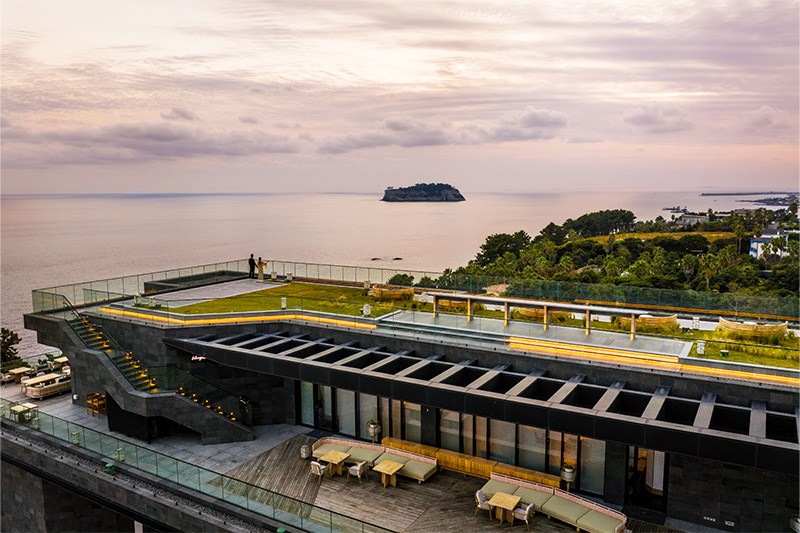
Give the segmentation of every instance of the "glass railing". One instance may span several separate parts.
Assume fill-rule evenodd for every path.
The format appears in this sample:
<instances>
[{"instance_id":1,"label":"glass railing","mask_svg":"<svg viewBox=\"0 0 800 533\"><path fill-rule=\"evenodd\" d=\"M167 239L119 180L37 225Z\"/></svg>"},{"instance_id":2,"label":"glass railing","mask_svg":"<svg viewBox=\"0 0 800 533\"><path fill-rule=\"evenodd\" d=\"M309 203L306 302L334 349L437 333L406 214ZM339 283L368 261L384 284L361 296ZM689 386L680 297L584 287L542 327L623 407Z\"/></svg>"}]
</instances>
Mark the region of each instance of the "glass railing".
<instances>
[{"instance_id":1,"label":"glass railing","mask_svg":"<svg viewBox=\"0 0 800 533\"><path fill-rule=\"evenodd\" d=\"M239 398L210 383L173 366L166 367L154 367L149 369L149 374L156 382L159 392L175 392L213 411L234 421L249 425L248 413L244 412L243 405Z\"/></svg>"},{"instance_id":2,"label":"glass railing","mask_svg":"<svg viewBox=\"0 0 800 533\"><path fill-rule=\"evenodd\" d=\"M729 317L758 318L796 321L800 320L800 299L789 297L755 296L742 294L656 289L639 287L468 275L460 274L350 266L282 261L267 261L264 270L265 278L269 279L273 272L282 278L302 278L347 283L385 284L400 274L415 287L483 293L485 288L494 285L508 285L506 295L541 300L631 307L689 314L722 314ZM53 294L65 296L77 307L112 301L116 299L137 295L143 298L153 297L159 293L237 278L248 274L247 260L238 260L157 272L33 290L33 312L43 312L59 309L57 300L52 299Z\"/></svg>"},{"instance_id":3,"label":"glass railing","mask_svg":"<svg viewBox=\"0 0 800 533\"><path fill-rule=\"evenodd\" d=\"M316 506L312 504L229 477L89 428L36 410L16 414L10 409L20 404L0 398L0 416L102 456L109 461L125 465L221 500L282 523L308 531L318 532L389 533L386 529Z\"/></svg>"}]
</instances>

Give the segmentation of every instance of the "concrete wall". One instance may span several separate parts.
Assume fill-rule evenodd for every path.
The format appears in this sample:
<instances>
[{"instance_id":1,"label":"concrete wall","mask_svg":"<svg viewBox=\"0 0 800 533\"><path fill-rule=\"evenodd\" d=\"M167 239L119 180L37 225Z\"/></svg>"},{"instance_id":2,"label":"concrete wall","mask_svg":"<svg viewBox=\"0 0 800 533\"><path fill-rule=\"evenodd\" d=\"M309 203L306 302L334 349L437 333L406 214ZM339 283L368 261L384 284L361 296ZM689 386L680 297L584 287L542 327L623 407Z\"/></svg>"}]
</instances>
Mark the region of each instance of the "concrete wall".
<instances>
[{"instance_id":1,"label":"concrete wall","mask_svg":"<svg viewBox=\"0 0 800 533\"><path fill-rule=\"evenodd\" d=\"M667 515L673 518L730 531L789 531L789 517L798 511L800 496L798 489L800 479L796 473L779 474L715 461L670 454L669 463Z\"/></svg>"}]
</instances>

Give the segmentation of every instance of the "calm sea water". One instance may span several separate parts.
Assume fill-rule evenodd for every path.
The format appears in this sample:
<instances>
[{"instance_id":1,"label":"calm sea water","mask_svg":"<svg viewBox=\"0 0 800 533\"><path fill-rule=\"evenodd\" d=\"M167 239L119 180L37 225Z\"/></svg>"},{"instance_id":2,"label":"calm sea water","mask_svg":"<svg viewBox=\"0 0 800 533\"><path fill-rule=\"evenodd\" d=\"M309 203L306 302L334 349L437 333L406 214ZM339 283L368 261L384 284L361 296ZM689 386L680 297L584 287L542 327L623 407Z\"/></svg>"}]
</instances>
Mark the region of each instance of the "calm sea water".
<instances>
[{"instance_id":1,"label":"calm sea water","mask_svg":"<svg viewBox=\"0 0 800 533\"><path fill-rule=\"evenodd\" d=\"M469 200L457 203L380 203L380 194L321 194L109 196L3 196L1 200L1 239L2 325L18 332L24 338L19 351L26 356L48 350L36 343L35 334L23 329L23 314L31 311L32 289L244 258L250 254L280 260L437 271L462 265L474 256L488 234L524 230L533 236L551 221L558 224L591 211L620 208L632 210L640 221L671 214L662 207L680 205L695 211L720 210L751 206L737 201L739 197L700 197L698 192L589 192L562 194L464 194Z\"/></svg>"}]
</instances>

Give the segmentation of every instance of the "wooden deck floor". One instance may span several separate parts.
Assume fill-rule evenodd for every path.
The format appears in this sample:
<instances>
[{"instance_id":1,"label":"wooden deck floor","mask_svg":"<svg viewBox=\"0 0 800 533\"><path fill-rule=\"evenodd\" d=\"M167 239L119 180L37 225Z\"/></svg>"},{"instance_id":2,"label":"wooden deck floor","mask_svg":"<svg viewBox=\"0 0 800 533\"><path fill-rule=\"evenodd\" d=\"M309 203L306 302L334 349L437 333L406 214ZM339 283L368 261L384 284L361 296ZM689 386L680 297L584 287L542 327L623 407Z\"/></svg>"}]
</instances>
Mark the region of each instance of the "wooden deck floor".
<instances>
[{"instance_id":1,"label":"wooden deck floor","mask_svg":"<svg viewBox=\"0 0 800 533\"><path fill-rule=\"evenodd\" d=\"M521 533L527 531L524 522L517 521L511 530L507 522L501 526L496 519L489 521L487 512L483 511L475 515L474 492L486 482L446 471L439 472L422 484L398 475L396 487L383 488L379 473L369 472L369 478L359 485L357 478L351 478L349 485L345 476L326 477L319 486L316 478L309 480L309 461L300 458L299 449L302 444L310 444L314 440L302 434L227 472L228 476L289 496L328 510L393 531L400 532L516 531ZM568 525L537 515L532 531L551 533L565 533L575 530Z\"/></svg>"}]
</instances>

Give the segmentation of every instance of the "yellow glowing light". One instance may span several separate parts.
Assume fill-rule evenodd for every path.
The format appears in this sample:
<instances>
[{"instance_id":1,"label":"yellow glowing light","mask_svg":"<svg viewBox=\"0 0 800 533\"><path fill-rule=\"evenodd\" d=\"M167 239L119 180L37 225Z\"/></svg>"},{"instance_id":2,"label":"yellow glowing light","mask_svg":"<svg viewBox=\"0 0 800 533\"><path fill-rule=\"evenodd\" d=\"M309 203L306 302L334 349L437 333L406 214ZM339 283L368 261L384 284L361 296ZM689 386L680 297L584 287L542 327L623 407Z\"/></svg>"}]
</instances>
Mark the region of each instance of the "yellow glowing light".
<instances>
[{"instance_id":1,"label":"yellow glowing light","mask_svg":"<svg viewBox=\"0 0 800 533\"><path fill-rule=\"evenodd\" d=\"M184 319L160 316L156 315L109 308L103 308L99 309L103 312L112 314L162 322L178 325L198 325L269 321L274 320L303 320L337 325L340 326L360 328L365 329L375 329L378 327L373 324L366 324L351 320L343 320L320 317L306 316L296 314L266 315L209 319Z\"/></svg>"},{"instance_id":2,"label":"yellow glowing light","mask_svg":"<svg viewBox=\"0 0 800 533\"><path fill-rule=\"evenodd\" d=\"M585 347L562 344L563 348L552 347L544 349L561 355L573 358L595 360L641 367L658 368L678 372L700 374L717 377L783 384L796 387L800 386L800 379L732 370L710 368L691 365L679 364L677 357L674 362L668 362L656 360L654 355L639 354L623 356L619 355L611 355L603 352L608 350L598 349L597 353L584 350L580 354L576 348L587 348ZM514 349L529 351L533 349L542 349L531 342L510 342L508 346ZM528 339L516 339L524 341Z\"/></svg>"}]
</instances>

